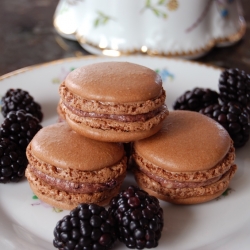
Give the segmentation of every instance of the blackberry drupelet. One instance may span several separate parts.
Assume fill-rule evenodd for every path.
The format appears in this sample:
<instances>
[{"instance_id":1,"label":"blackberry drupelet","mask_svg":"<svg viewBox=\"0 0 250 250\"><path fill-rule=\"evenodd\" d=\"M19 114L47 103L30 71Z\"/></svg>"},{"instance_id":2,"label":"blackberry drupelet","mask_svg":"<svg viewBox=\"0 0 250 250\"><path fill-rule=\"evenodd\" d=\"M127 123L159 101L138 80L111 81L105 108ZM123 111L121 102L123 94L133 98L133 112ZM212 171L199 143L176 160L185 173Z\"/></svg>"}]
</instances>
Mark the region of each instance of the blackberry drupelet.
<instances>
[{"instance_id":1,"label":"blackberry drupelet","mask_svg":"<svg viewBox=\"0 0 250 250\"><path fill-rule=\"evenodd\" d=\"M134 186L130 186L125 190L123 191L111 200L110 204L109 213L115 218L117 231L116 229L118 239L122 242L125 243L128 248L135 248L139 249L148 248L153 248L157 246L160 238L163 227L163 211L159 204L158 199L150 195L146 192Z\"/></svg>"},{"instance_id":2,"label":"blackberry drupelet","mask_svg":"<svg viewBox=\"0 0 250 250\"><path fill-rule=\"evenodd\" d=\"M223 103L226 103L232 101L232 102L236 102L242 105L248 112L250 116L250 75L245 72L245 71L237 69L238 68L234 68L232 69L227 69L222 72L220 76L219 83L219 88L220 98Z\"/></svg>"},{"instance_id":3,"label":"blackberry drupelet","mask_svg":"<svg viewBox=\"0 0 250 250\"><path fill-rule=\"evenodd\" d=\"M234 142L234 145L236 148L244 146L249 139L250 129L250 121L249 117L248 112L241 107L241 106L236 104L232 102L230 102L226 104L219 104L211 105L205 108L200 110L200 114L201 113L213 119L221 124L228 132Z\"/></svg>"},{"instance_id":4,"label":"blackberry drupelet","mask_svg":"<svg viewBox=\"0 0 250 250\"><path fill-rule=\"evenodd\" d=\"M0 128L0 136L5 138L9 138L12 141L19 145L22 150L25 151L28 144L34 136L42 127L39 122L37 118L32 115L27 113L23 110L18 110L20 111L12 111L8 113Z\"/></svg>"},{"instance_id":5,"label":"blackberry drupelet","mask_svg":"<svg viewBox=\"0 0 250 250\"><path fill-rule=\"evenodd\" d=\"M25 154L19 149L18 145L6 138L0 138L0 183L17 182L24 176L24 174L27 164L27 160Z\"/></svg>"},{"instance_id":6,"label":"blackberry drupelet","mask_svg":"<svg viewBox=\"0 0 250 250\"><path fill-rule=\"evenodd\" d=\"M99 206L94 204L79 204L75 209L71 210L70 214L66 216L61 220L57 224L54 230L54 236L53 245L57 248L63 250L103 250L108 249L112 246L116 239L115 229L114 224L114 220L104 207Z\"/></svg>"},{"instance_id":7,"label":"blackberry drupelet","mask_svg":"<svg viewBox=\"0 0 250 250\"><path fill-rule=\"evenodd\" d=\"M28 113L32 114L34 116L41 122L43 117L43 114L41 110L41 106L36 102L35 102L33 98L28 92L21 89L9 89L6 93L2 98L2 107L1 111L4 117L6 117L9 112L12 111L24 110Z\"/></svg>"},{"instance_id":8,"label":"blackberry drupelet","mask_svg":"<svg viewBox=\"0 0 250 250\"><path fill-rule=\"evenodd\" d=\"M201 109L210 105L218 103L218 99L219 95L216 91L206 88L207 89L197 87L192 90L187 91L179 97L178 97L173 105L173 109L176 110L183 110L198 111Z\"/></svg>"}]
</instances>

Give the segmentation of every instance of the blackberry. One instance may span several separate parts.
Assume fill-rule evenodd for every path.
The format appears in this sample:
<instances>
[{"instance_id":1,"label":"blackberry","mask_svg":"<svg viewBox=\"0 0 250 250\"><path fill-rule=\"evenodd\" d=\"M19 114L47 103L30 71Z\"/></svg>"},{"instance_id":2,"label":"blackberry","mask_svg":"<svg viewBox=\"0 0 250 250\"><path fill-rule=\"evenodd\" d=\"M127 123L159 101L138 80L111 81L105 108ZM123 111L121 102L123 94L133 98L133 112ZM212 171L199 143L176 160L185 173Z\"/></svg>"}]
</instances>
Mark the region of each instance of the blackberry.
<instances>
[{"instance_id":1,"label":"blackberry","mask_svg":"<svg viewBox=\"0 0 250 250\"><path fill-rule=\"evenodd\" d=\"M249 139L250 130L250 126L249 115L246 110L245 110L239 105L234 104L236 103L230 102L226 104L219 104L211 105L205 108L200 110L200 114L201 113L213 119L218 122L227 130L233 141L236 148L244 146Z\"/></svg>"},{"instance_id":2,"label":"blackberry","mask_svg":"<svg viewBox=\"0 0 250 250\"><path fill-rule=\"evenodd\" d=\"M15 143L6 138L0 138L0 183L17 182L24 176L24 174L27 164L27 160L24 153L20 149Z\"/></svg>"},{"instance_id":3,"label":"blackberry","mask_svg":"<svg viewBox=\"0 0 250 250\"><path fill-rule=\"evenodd\" d=\"M2 98L2 107L1 111L4 117L6 117L9 112L12 111L24 110L28 113L32 114L34 116L41 122L43 117L43 114L41 110L41 106L36 102L35 102L33 98L28 92L21 89L9 89L6 93Z\"/></svg>"},{"instance_id":4,"label":"blackberry","mask_svg":"<svg viewBox=\"0 0 250 250\"><path fill-rule=\"evenodd\" d=\"M108 249L112 246L116 239L115 229L114 225L114 221L105 208L94 204L80 204L74 209L70 211L70 214L65 216L62 220L58 221L54 230L54 236L53 245L57 248L63 250L80 250L84 249L89 250L103 250Z\"/></svg>"},{"instance_id":5,"label":"blackberry","mask_svg":"<svg viewBox=\"0 0 250 250\"><path fill-rule=\"evenodd\" d=\"M148 248L153 248L157 246L160 238L163 227L163 211L159 204L158 199L150 195L146 192L134 186L129 186L127 189L121 192L115 197L110 201L109 213L112 214L116 221L116 230L118 239L122 242L125 243L128 248L135 248L139 249Z\"/></svg>"},{"instance_id":6,"label":"blackberry","mask_svg":"<svg viewBox=\"0 0 250 250\"><path fill-rule=\"evenodd\" d=\"M25 151L28 144L34 136L42 127L39 122L37 118L32 115L27 113L23 110L18 110L20 111L12 111L8 113L0 128L0 137L8 138L12 141L19 145L22 150Z\"/></svg>"},{"instance_id":7,"label":"blackberry","mask_svg":"<svg viewBox=\"0 0 250 250\"><path fill-rule=\"evenodd\" d=\"M210 105L218 103L218 99L219 95L216 91L206 88L207 89L197 87L192 90L187 91L179 97L178 97L173 105L173 109L176 110L183 110L198 111L201 109Z\"/></svg>"},{"instance_id":8,"label":"blackberry","mask_svg":"<svg viewBox=\"0 0 250 250\"><path fill-rule=\"evenodd\" d=\"M230 68L232 69L227 69L222 72L220 76L219 82L219 86L220 98L223 103L231 102L235 102L241 104L248 112L250 116L250 75L245 72L245 71L237 69L238 68Z\"/></svg>"}]
</instances>

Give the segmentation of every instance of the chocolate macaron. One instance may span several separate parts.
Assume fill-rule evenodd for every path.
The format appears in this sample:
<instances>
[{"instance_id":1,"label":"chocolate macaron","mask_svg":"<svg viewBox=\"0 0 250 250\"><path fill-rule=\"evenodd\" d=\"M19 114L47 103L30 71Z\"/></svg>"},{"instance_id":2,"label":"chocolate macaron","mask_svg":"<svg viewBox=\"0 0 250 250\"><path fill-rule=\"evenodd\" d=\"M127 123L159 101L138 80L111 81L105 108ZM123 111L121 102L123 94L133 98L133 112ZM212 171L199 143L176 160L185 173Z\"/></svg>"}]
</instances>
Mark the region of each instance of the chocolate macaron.
<instances>
[{"instance_id":1,"label":"chocolate macaron","mask_svg":"<svg viewBox=\"0 0 250 250\"><path fill-rule=\"evenodd\" d=\"M237 168L234 163L235 157L235 150L231 138L225 129L219 124L213 120L199 113L190 111L171 111L168 117L164 122L162 129L155 136L134 142L133 157L134 164L133 169L138 185L152 195L169 202L177 204L191 204L202 203L213 199L221 195L228 187L231 179L235 173Z\"/></svg>"},{"instance_id":2,"label":"chocolate macaron","mask_svg":"<svg viewBox=\"0 0 250 250\"><path fill-rule=\"evenodd\" d=\"M38 198L47 203L57 208L71 210L80 203L93 203L101 205L106 205L112 197L118 193L121 185L126 175L126 168L127 166L125 152L122 143L100 142L81 136L70 128L66 122L62 122L42 128L34 137L28 146L26 152L29 163L25 173L31 188Z\"/></svg>"},{"instance_id":3,"label":"chocolate macaron","mask_svg":"<svg viewBox=\"0 0 250 250\"><path fill-rule=\"evenodd\" d=\"M128 142L148 137L158 132L161 127L163 121L168 114L168 110L165 104L166 94L162 86L162 79L156 72L146 67L137 64L126 62L102 62L84 66L76 69L69 74L60 86L60 93L61 99L60 101L61 109L64 113L68 124L77 132L87 137L101 141L122 142Z\"/></svg>"}]
</instances>

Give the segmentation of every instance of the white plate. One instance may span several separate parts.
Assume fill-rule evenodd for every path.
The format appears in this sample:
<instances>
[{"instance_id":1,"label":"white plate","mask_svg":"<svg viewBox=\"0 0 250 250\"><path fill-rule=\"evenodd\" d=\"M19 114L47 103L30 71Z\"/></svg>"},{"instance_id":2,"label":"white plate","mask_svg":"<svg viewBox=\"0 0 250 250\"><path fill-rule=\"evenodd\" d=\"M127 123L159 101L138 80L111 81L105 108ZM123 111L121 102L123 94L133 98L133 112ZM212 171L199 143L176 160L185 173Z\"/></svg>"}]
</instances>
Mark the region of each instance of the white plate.
<instances>
[{"instance_id":1,"label":"white plate","mask_svg":"<svg viewBox=\"0 0 250 250\"><path fill-rule=\"evenodd\" d=\"M207 203L187 206L179 206L161 202L164 212L165 224L162 237L159 243L158 250L168 249L175 250L201 249L205 250L218 249L222 250L235 249L250 249L250 166L250 143L237 151L237 158L238 170L230 185L230 192L226 195ZM217 90L218 80L221 70L213 67L191 62L173 59L138 56L111 58L90 56L76 59L67 59L22 69L0 77L0 96L4 95L8 88L21 88L28 91L42 106L44 114L43 126L57 122L56 107L59 99L58 90L59 84L72 69L83 65L97 62L114 60L121 61L128 61L144 65L158 71L162 76L167 94L167 103L170 110L175 99L186 90L196 87L207 87ZM0 184L0 250L50 250L55 249L52 244L53 236L53 230L56 224L68 211L57 212L51 207L33 198L33 194L29 187L28 183L25 179L19 183L13 184ZM118 241L112 249L128 249ZM132 177L128 176L125 181L124 186L134 182ZM1 114L0 122L4 121Z\"/></svg>"}]
</instances>

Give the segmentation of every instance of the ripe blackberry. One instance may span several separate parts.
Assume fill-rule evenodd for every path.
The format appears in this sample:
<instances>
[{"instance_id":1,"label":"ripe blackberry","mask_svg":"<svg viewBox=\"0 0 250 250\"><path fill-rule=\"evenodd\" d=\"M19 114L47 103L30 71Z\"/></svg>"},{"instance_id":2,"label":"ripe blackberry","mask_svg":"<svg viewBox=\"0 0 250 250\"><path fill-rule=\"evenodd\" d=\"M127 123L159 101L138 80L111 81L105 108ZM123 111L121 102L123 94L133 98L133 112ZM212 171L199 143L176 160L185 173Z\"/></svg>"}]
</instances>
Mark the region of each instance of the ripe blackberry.
<instances>
[{"instance_id":1,"label":"ripe blackberry","mask_svg":"<svg viewBox=\"0 0 250 250\"><path fill-rule=\"evenodd\" d=\"M187 91L179 97L178 97L173 105L173 109L176 110L183 110L198 111L203 108L209 106L209 105L218 103L218 99L219 95L216 91L206 88L206 89L197 87L192 90Z\"/></svg>"},{"instance_id":2,"label":"ripe blackberry","mask_svg":"<svg viewBox=\"0 0 250 250\"><path fill-rule=\"evenodd\" d=\"M35 102L33 98L28 92L21 89L9 89L6 93L2 98L2 107L1 111L4 117L6 117L9 112L12 111L24 110L28 113L32 114L34 116L41 122L43 117L43 114L41 110L41 106L36 102Z\"/></svg>"},{"instance_id":3,"label":"ripe blackberry","mask_svg":"<svg viewBox=\"0 0 250 250\"><path fill-rule=\"evenodd\" d=\"M14 182L18 182L24 175L25 170L27 165L27 160L23 151L21 151L19 147L13 142L6 138L0 138L0 183Z\"/></svg>"},{"instance_id":4,"label":"ripe blackberry","mask_svg":"<svg viewBox=\"0 0 250 250\"><path fill-rule=\"evenodd\" d=\"M233 69L227 69L222 72L220 76L219 82L219 86L220 98L224 104L225 103L232 101L233 102L237 102L243 106L248 112L250 116L250 75L245 72L245 71L235 68Z\"/></svg>"},{"instance_id":5,"label":"ripe blackberry","mask_svg":"<svg viewBox=\"0 0 250 250\"><path fill-rule=\"evenodd\" d=\"M205 108L200 110L200 114L201 113L213 119L221 124L228 132L234 142L234 145L236 148L244 146L247 141L249 140L250 128L250 122L248 113L240 106L235 104L235 103L230 102L226 104L219 104L211 105Z\"/></svg>"},{"instance_id":6,"label":"ripe blackberry","mask_svg":"<svg viewBox=\"0 0 250 250\"><path fill-rule=\"evenodd\" d=\"M12 141L19 145L22 150L25 151L28 144L34 136L42 127L39 123L38 119L36 118L32 115L27 113L23 110L18 110L20 111L12 111L7 114L7 116L2 124L0 128L0 137L8 138Z\"/></svg>"},{"instance_id":7,"label":"ripe blackberry","mask_svg":"<svg viewBox=\"0 0 250 250\"><path fill-rule=\"evenodd\" d=\"M157 246L160 238L163 227L163 211L159 204L158 199L150 195L146 192L138 188L139 187L130 186L115 197L111 200L110 205L109 212L115 218L117 230L116 230L118 239L122 242L125 243L128 248L135 248L139 249L148 248L153 248Z\"/></svg>"},{"instance_id":8,"label":"ripe blackberry","mask_svg":"<svg viewBox=\"0 0 250 250\"><path fill-rule=\"evenodd\" d=\"M63 250L80 250L84 249L89 250L103 250L108 249L112 246L116 239L114 224L114 221L105 208L94 204L80 204L61 220L57 224L54 230L54 236L53 245L57 248Z\"/></svg>"}]
</instances>

